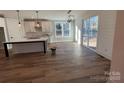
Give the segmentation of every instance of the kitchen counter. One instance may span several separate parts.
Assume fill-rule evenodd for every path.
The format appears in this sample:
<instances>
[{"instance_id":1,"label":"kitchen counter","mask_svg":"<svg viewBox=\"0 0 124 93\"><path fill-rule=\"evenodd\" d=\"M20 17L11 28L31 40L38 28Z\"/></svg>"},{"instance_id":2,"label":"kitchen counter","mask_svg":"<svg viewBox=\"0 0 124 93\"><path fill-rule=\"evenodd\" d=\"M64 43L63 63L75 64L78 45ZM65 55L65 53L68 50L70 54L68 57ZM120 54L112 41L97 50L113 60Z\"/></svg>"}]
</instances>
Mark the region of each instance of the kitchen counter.
<instances>
[{"instance_id":1,"label":"kitchen counter","mask_svg":"<svg viewBox=\"0 0 124 93\"><path fill-rule=\"evenodd\" d=\"M3 42L6 55L7 58L9 55L10 54L6 52L8 52L7 44L12 44L12 47L13 53L22 53L37 52L44 51L45 54L47 49L47 48L46 44L47 46L47 43L48 37L42 37L38 39L29 39L25 38L20 40L12 40L7 42Z\"/></svg>"}]
</instances>

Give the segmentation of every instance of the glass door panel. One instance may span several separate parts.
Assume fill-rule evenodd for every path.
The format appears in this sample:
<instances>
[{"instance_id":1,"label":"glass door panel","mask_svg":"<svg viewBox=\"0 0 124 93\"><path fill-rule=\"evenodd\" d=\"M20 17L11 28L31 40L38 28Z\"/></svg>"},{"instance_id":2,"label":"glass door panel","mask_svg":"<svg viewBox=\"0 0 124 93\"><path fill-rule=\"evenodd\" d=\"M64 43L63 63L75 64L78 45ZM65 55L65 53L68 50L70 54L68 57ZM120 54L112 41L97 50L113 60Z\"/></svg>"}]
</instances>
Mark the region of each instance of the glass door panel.
<instances>
[{"instance_id":1,"label":"glass door panel","mask_svg":"<svg viewBox=\"0 0 124 93\"><path fill-rule=\"evenodd\" d=\"M84 20L83 25L83 45L93 49L96 49L97 43L97 39L98 25L98 16L92 16L94 17L90 17L89 19Z\"/></svg>"},{"instance_id":2,"label":"glass door panel","mask_svg":"<svg viewBox=\"0 0 124 93\"><path fill-rule=\"evenodd\" d=\"M90 25L89 23L89 19L85 20L84 20L83 33L83 44L84 46L88 46L89 44L88 45L89 41L88 43L89 39L88 36L90 35L88 33Z\"/></svg>"},{"instance_id":3,"label":"glass door panel","mask_svg":"<svg viewBox=\"0 0 124 93\"><path fill-rule=\"evenodd\" d=\"M70 32L70 24L66 22L56 22L55 25L55 31L56 37L62 37L62 38L66 37L70 37L71 33Z\"/></svg>"},{"instance_id":4,"label":"glass door panel","mask_svg":"<svg viewBox=\"0 0 124 93\"><path fill-rule=\"evenodd\" d=\"M69 23L63 23L63 30L64 36L69 36L70 32L69 34Z\"/></svg>"},{"instance_id":5,"label":"glass door panel","mask_svg":"<svg viewBox=\"0 0 124 93\"><path fill-rule=\"evenodd\" d=\"M98 16L92 16L94 17L90 17L90 25L89 38L89 47L95 49L96 49L97 43L97 39L98 25Z\"/></svg>"},{"instance_id":6,"label":"glass door panel","mask_svg":"<svg viewBox=\"0 0 124 93\"><path fill-rule=\"evenodd\" d=\"M62 37L62 27L61 23L56 23L55 27L56 25L56 37Z\"/></svg>"}]
</instances>

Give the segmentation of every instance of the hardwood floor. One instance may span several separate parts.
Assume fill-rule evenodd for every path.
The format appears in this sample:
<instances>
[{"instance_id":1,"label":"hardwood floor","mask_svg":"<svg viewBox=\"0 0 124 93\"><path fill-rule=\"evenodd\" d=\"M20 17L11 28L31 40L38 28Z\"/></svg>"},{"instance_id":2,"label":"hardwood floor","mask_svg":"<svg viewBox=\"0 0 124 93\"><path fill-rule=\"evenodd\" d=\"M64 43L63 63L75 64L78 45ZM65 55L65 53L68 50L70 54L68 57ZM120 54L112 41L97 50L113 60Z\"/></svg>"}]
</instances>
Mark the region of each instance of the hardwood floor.
<instances>
[{"instance_id":1,"label":"hardwood floor","mask_svg":"<svg viewBox=\"0 0 124 93\"><path fill-rule=\"evenodd\" d=\"M2 51L0 51L0 82L40 82L50 82L48 83L55 82L72 83L79 82L77 83L88 82L106 82L107 75L105 75L105 71L109 71L110 65L110 61L98 55L94 52L86 48L81 46L74 43L57 43L57 46L56 55L51 55L51 51L48 51L46 55L45 55L42 53L34 53L10 55L10 58L8 58L4 57L4 52Z\"/></svg>"}]
</instances>

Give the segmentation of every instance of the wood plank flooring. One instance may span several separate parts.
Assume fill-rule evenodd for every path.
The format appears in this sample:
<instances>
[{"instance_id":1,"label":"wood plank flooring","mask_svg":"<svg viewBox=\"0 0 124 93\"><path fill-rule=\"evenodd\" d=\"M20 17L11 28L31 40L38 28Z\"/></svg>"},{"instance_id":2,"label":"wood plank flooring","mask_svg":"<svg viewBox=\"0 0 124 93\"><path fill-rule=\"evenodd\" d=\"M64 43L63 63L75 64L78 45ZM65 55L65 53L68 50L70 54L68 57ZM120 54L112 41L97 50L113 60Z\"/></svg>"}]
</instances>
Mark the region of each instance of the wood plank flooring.
<instances>
[{"instance_id":1,"label":"wood plank flooring","mask_svg":"<svg viewBox=\"0 0 124 93\"><path fill-rule=\"evenodd\" d=\"M90 83L97 82L106 82L106 78L109 77L105 75L105 71L109 71L110 65L110 61L98 55L94 52L86 48L81 46L74 43L57 43L57 46L56 55L51 55L51 51L48 51L46 55L45 55L42 53L33 53L19 54L13 55L11 54L9 58L4 57L4 52L2 51L0 51L0 82L5 82L14 83L18 82L23 83L29 82L29 83L33 82L38 83L62 83L77 83L88 82L86 83L92 82Z\"/></svg>"}]
</instances>

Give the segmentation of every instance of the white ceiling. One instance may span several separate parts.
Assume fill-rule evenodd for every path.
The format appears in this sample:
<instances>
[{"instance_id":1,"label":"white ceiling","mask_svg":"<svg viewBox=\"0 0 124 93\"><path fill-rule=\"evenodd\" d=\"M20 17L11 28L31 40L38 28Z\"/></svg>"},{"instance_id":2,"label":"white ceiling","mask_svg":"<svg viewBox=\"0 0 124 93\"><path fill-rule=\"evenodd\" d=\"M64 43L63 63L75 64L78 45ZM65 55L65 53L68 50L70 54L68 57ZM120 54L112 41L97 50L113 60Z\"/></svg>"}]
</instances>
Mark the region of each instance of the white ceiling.
<instances>
[{"instance_id":1,"label":"white ceiling","mask_svg":"<svg viewBox=\"0 0 124 93\"><path fill-rule=\"evenodd\" d=\"M54 20L62 20L67 19L67 15L68 17L67 12L69 10L39 10L39 18L49 19ZM20 10L21 19L22 18L36 18L36 10ZM17 14L16 10L0 10L0 14L4 15L4 17L9 18L17 18ZM75 17L80 16L86 11L84 10L72 10L71 15L74 15Z\"/></svg>"}]
</instances>

